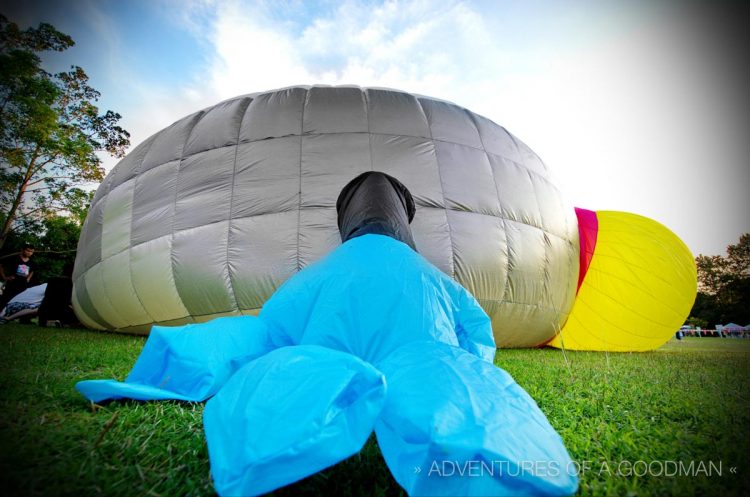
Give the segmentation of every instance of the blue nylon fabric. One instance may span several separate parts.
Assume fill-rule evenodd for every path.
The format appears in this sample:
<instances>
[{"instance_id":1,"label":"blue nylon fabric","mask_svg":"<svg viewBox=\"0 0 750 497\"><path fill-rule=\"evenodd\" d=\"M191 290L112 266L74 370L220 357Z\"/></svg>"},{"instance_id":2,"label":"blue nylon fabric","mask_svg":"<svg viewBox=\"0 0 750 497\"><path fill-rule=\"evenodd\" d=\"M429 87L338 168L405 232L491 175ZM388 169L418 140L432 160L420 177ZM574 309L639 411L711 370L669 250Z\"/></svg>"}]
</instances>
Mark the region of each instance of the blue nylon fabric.
<instances>
[{"instance_id":1,"label":"blue nylon fabric","mask_svg":"<svg viewBox=\"0 0 750 497\"><path fill-rule=\"evenodd\" d=\"M271 349L266 328L263 322L254 316L219 318L206 323L172 327L154 326L140 355L129 375L123 383L112 380L89 380L78 382L75 388L92 402L125 398L140 400L158 400L171 399L189 401L202 401L214 395L237 369L252 359L266 353Z\"/></svg>"},{"instance_id":2,"label":"blue nylon fabric","mask_svg":"<svg viewBox=\"0 0 750 497\"><path fill-rule=\"evenodd\" d=\"M489 362L493 361L496 348L489 319L469 292L403 243L386 236L370 234L351 239L317 263L300 272L286 282L263 306L259 317L268 325L271 338L276 345L315 344L347 352L376 365L391 352L407 342L432 340L459 346Z\"/></svg>"},{"instance_id":3,"label":"blue nylon fabric","mask_svg":"<svg viewBox=\"0 0 750 497\"><path fill-rule=\"evenodd\" d=\"M578 481L573 464L560 438L532 398L505 371L474 356L459 348L436 342L413 342L400 348L379 364L387 379L389 391L386 404L376 427L377 440L383 455L395 479L411 496L522 496L526 495L545 496L569 495L576 492Z\"/></svg>"},{"instance_id":4,"label":"blue nylon fabric","mask_svg":"<svg viewBox=\"0 0 750 497\"><path fill-rule=\"evenodd\" d=\"M493 365L495 346L489 319L470 293L405 245L389 237L370 234L349 240L319 262L292 276L265 304L259 317L222 318L203 324L172 328L155 327L127 381L83 381L76 388L93 401L114 398L201 400L214 396L205 406L204 423L215 486L219 495L257 495L299 480L358 452L374 427L382 452L396 480L412 495L570 495L577 490L577 477L567 472L570 460L561 440L532 399L504 371ZM465 476L430 473L432 460L460 466ZM558 467L564 474L539 469L519 471L521 464L529 461ZM505 469L503 476L467 474L484 461L484 468Z\"/></svg>"},{"instance_id":5,"label":"blue nylon fabric","mask_svg":"<svg viewBox=\"0 0 750 497\"><path fill-rule=\"evenodd\" d=\"M229 496L245 496L262 494L318 472L358 452L371 434L385 400L386 389L384 376L372 366L349 354L318 346L297 346L280 348L246 365L233 376L215 397L208 401L204 413L204 424L215 488L218 494Z\"/></svg>"}]
</instances>

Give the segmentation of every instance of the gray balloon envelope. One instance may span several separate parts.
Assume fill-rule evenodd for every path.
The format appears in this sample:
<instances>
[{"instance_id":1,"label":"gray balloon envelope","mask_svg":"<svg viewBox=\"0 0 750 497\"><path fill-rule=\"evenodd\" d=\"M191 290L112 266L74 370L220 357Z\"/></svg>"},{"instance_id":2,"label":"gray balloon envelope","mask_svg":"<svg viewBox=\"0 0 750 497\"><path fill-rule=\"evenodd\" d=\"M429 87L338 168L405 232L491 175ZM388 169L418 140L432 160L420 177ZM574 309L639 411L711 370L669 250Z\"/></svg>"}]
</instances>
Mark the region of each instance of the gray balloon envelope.
<instances>
[{"instance_id":1,"label":"gray balloon envelope","mask_svg":"<svg viewBox=\"0 0 750 497\"><path fill-rule=\"evenodd\" d=\"M313 86L287 88L241 96L191 114L145 140L113 168L98 189L82 231L75 265L73 302L76 313L87 327L147 334L152 324L185 324L227 315L255 314L284 281L340 244L335 202L343 186L364 171L382 171L400 180L413 195L417 210L411 226L417 251L463 285L476 297L490 317L498 347L537 346L552 338L566 319L574 301L578 272L578 231L574 209L565 200L546 166L531 149L496 123L449 102L395 90L369 88Z\"/></svg>"}]
</instances>

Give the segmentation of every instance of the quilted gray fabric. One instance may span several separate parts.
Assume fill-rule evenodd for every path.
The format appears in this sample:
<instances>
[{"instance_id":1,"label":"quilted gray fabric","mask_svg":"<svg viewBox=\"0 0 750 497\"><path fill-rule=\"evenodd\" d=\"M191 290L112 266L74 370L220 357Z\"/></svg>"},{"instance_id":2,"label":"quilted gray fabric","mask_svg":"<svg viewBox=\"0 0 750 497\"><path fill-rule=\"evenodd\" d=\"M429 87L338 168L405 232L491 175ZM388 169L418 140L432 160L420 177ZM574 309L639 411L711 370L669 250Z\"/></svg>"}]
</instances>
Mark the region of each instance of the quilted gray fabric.
<instances>
[{"instance_id":1,"label":"quilted gray fabric","mask_svg":"<svg viewBox=\"0 0 750 497\"><path fill-rule=\"evenodd\" d=\"M578 273L578 231L574 210L564 199L545 165L529 147L494 122L449 102L394 90L370 88L313 86L287 88L241 96L189 115L144 141L115 166L99 187L80 238L74 276L74 308L83 323L94 328L147 334L152 324L180 324L205 321L218 316L257 313L265 300L288 278L340 244L334 203L343 185L362 172L378 170L398 178L411 190L418 208L412 226L417 249L436 266L463 284L478 300L491 318L498 347L524 347L545 343L562 326L573 304Z\"/></svg>"}]
</instances>

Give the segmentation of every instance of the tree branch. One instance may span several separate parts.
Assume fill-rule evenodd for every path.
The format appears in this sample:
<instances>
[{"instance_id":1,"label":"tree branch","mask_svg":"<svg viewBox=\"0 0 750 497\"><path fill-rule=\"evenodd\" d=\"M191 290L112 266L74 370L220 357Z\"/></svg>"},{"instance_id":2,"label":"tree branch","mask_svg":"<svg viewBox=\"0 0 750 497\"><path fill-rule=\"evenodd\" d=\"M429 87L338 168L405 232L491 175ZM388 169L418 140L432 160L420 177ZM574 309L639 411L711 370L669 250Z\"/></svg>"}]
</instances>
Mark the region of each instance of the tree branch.
<instances>
[{"instance_id":1,"label":"tree branch","mask_svg":"<svg viewBox=\"0 0 750 497\"><path fill-rule=\"evenodd\" d=\"M76 177L72 176L46 176L44 177L39 179L28 183L27 186L33 186L41 182L54 179L63 179L76 180ZM27 188L27 191L35 191L33 190L28 190Z\"/></svg>"}]
</instances>

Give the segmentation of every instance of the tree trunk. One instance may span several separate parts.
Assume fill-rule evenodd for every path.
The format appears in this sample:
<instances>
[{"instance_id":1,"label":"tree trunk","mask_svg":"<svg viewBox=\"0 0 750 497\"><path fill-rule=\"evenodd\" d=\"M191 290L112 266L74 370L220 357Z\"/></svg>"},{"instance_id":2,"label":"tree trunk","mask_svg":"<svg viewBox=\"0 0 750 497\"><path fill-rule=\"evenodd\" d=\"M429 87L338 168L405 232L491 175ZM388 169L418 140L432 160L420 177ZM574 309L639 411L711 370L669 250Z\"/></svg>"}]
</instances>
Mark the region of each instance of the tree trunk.
<instances>
[{"instance_id":1,"label":"tree trunk","mask_svg":"<svg viewBox=\"0 0 750 497\"><path fill-rule=\"evenodd\" d=\"M37 151L35 153L28 165L27 170L22 183L19 185L18 190L10 209L6 215L0 236L0 249L1 251L7 238L11 230L12 224L16 216L16 214L26 191L27 186L31 178L35 162L37 157L36 155Z\"/></svg>"}]
</instances>

